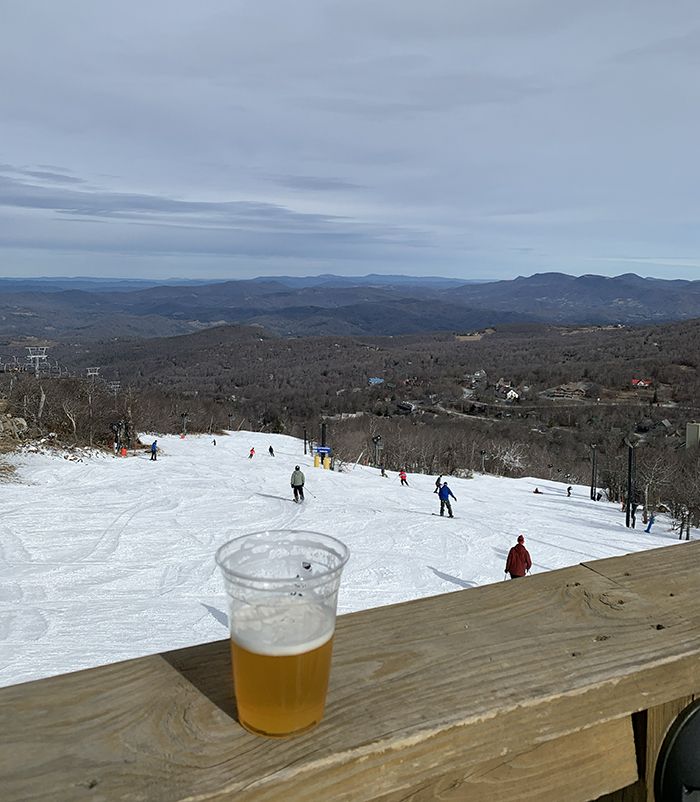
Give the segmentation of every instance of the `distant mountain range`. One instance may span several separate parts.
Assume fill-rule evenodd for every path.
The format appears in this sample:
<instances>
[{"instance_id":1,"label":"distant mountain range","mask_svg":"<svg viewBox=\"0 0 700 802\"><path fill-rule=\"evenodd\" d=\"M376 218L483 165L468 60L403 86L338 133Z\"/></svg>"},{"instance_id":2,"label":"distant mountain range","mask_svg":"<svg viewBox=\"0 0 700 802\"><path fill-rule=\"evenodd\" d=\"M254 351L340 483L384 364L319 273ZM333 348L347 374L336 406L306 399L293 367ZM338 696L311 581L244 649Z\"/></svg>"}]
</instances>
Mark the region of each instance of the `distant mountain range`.
<instances>
[{"instance_id":1,"label":"distant mountain range","mask_svg":"<svg viewBox=\"0 0 700 802\"><path fill-rule=\"evenodd\" d=\"M558 273L548 273L496 282L469 282L443 278L396 276L343 277L330 275L303 278L283 277L209 283L192 282L175 284L113 279L0 279L0 338L31 337L69 341L110 338L172 336L228 323L259 325L278 335L393 335L445 330L460 331L519 323L598 324L642 324L700 317L700 281L650 279L628 274L612 278L592 275L576 277Z\"/></svg>"}]
</instances>

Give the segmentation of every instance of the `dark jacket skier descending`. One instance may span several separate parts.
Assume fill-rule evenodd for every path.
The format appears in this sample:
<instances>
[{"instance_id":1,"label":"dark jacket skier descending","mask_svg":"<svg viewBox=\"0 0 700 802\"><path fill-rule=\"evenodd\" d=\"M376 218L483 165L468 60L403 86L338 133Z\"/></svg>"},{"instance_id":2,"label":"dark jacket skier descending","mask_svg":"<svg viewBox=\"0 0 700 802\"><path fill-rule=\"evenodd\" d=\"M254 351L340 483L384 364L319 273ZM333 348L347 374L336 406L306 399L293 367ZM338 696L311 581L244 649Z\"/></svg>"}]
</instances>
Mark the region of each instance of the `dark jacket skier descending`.
<instances>
[{"instance_id":1,"label":"dark jacket skier descending","mask_svg":"<svg viewBox=\"0 0 700 802\"><path fill-rule=\"evenodd\" d=\"M444 516L444 510L447 509L450 518L454 518L449 498L452 497L455 501L457 500L445 481L441 486L438 492L440 503L440 516Z\"/></svg>"},{"instance_id":2,"label":"dark jacket skier descending","mask_svg":"<svg viewBox=\"0 0 700 802\"><path fill-rule=\"evenodd\" d=\"M304 501L304 490L303 490L305 479L303 472L301 470L299 465L297 465L291 476L291 486L293 490L295 504L300 501Z\"/></svg>"}]
</instances>

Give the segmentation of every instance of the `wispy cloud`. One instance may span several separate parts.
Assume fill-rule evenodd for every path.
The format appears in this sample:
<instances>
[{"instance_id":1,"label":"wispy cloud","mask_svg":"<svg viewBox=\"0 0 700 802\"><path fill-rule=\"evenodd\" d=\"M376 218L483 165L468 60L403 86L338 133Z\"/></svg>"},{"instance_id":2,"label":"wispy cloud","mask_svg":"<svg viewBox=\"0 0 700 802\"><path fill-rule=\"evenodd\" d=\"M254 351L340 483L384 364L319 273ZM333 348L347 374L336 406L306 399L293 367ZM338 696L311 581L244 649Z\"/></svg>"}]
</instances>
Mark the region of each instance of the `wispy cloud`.
<instances>
[{"instance_id":1,"label":"wispy cloud","mask_svg":"<svg viewBox=\"0 0 700 802\"><path fill-rule=\"evenodd\" d=\"M352 190L360 188L360 185L339 178L329 177L311 176L291 175L284 175L272 176L271 180L275 183L281 186L296 190L308 191L335 191Z\"/></svg>"},{"instance_id":2,"label":"wispy cloud","mask_svg":"<svg viewBox=\"0 0 700 802\"><path fill-rule=\"evenodd\" d=\"M29 169L0 163L0 173L11 173L45 182L59 184L84 184L84 180L63 172L58 172L59 168L47 169ZM48 168L48 165L43 167Z\"/></svg>"}]
</instances>

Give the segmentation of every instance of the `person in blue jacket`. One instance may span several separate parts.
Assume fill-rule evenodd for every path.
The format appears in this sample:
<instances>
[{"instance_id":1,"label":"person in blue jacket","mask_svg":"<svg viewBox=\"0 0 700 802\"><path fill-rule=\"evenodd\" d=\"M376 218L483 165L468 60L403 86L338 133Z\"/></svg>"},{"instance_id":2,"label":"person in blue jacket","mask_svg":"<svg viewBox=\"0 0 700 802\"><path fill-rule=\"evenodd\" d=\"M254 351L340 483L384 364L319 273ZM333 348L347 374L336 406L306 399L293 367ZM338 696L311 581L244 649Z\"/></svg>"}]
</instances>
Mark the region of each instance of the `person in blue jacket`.
<instances>
[{"instance_id":1,"label":"person in blue jacket","mask_svg":"<svg viewBox=\"0 0 700 802\"><path fill-rule=\"evenodd\" d=\"M445 508L447 509L450 519L454 517L452 511L451 504L449 498L452 497L456 502L456 498L448 486L446 482L443 482L439 490L440 508L440 516L443 516Z\"/></svg>"},{"instance_id":2,"label":"person in blue jacket","mask_svg":"<svg viewBox=\"0 0 700 802\"><path fill-rule=\"evenodd\" d=\"M158 449L157 444L157 440L154 440L152 444L151 445L151 458L150 456L151 461L157 461L157 453Z\"/></svg>"}]
</instances>

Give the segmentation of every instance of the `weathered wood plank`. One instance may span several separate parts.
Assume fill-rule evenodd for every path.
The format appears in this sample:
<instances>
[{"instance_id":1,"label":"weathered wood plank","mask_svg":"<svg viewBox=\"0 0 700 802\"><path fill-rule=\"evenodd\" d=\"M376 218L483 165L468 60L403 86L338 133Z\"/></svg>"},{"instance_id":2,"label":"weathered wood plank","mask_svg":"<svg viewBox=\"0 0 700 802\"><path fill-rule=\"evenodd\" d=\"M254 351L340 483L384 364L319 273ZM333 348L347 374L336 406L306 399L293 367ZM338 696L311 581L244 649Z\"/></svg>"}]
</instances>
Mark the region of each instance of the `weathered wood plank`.
<instances>
[{"instance_id":1,"label":"weathered wood plank","mask_svg":"<svg viewBox=\"0 0 700 802\"><path fill-rule=\"evenodd\" d=\"M580 800L586 802L601 789L616 786L625 786L637 779L637 765L630 717L626 717L577 732L552 741L546 742L505 759L497 758L471 768L466 772L454 768L442 776L413 789L408 793L404 790L383 796L375 802L481 802L498 799L519 800L523 802L576 802Z\"/></svg>"},{"instance_id":2,"label":"weathered wood plank","mask_svg":"<svg viewBox=\"0 0 700 802\"><path fill-rule=\"evenodd\" d=\"M6 798L67 800L102 799L199 800L331 799L360 801L426 786L457 766L463 777L489 761L509 762L555 740L689 693L700 675L700 629L678 612L646 601L641 586L637 592L582 565L534 577L345 616L339 619L327 717L317 730L295 739L272 742L246 734L229 715L231 688L227 641L160 656L0 690L0 777ZM598 795L616 787L595 787Z\"/></svg>"},{"instance_id":3,"label":"weathered wood plank","mask_svg":"<svg viewBox=\"0 0 700 802\"><path fill-rule=\"evenodd\" d=\"M588 568L642 595L645 599L666 609L674 611L700 626L700 605L697 599L698 576L700 575L700 541L687 541L672 546L591 562L582 563Z\"/></svg>"}]
</instances>

